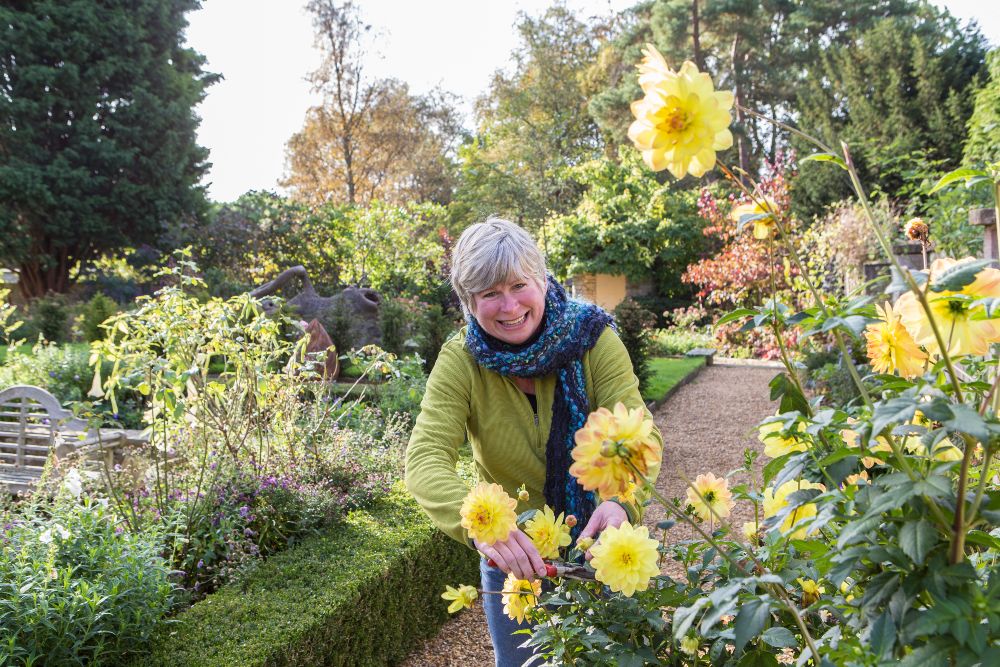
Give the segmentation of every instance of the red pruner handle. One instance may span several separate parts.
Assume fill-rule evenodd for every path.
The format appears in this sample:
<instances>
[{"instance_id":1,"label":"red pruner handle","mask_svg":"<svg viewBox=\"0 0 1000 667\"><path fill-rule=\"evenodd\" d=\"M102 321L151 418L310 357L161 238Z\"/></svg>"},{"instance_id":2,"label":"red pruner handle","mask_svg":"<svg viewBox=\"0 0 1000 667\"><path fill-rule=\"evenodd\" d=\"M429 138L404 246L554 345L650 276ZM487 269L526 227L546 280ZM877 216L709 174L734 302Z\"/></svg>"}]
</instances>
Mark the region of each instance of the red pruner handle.
<instances>
[{"instance_id":1,"label":"red pruner handle","mask_svg":"<svg viewBox=\"0 0 1000 667\"><path fill-rule=\"evenodd\" d=\"M556 577L558 575L558 571L556 567L549 563L545 563L546 575L547 577L552 578ZM488 566L493 567L497 567L496 563L491 557L487 562Z\"/></svg>"}]
</instances>

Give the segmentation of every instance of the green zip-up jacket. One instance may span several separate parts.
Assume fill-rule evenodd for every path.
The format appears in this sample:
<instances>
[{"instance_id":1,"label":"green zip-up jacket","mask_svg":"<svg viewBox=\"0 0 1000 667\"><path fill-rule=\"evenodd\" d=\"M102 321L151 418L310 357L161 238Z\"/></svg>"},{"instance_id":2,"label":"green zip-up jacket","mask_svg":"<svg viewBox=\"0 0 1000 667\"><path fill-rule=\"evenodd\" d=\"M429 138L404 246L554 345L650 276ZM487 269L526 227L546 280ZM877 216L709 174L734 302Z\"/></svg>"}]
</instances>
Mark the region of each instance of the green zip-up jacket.
<instances>
[{"instance_id":1,"label":"green zip-up jacket","mask_svg":"<svg viewBox=\"0 0 1000 667\"><path fill-rule=\"evenodd\" d=\"M438 527L454 539L469 545L467 532L460 525L460 509L469 488L456 472L460 446L469 438L480 481L500 484L513 498L524 483L531 499L518 504L517 512L543 507L546 458L545 448L550 430L556 375L534 378L538 411L536 416L527 398L513 380L478 365L465 346L465 327L444 344L429 378L419 414L407 447L405 480L408 489ZM611 409L621 401L631 409L645 408L627 351L615 332L609 326L583 358L586 387L592 410L602 406ZM641 517L641 505L622 503L634 524ZM658 464L650 472L650 481L655 481L659 471ZM654 437L662 444L662 436L654 428ZM637 503L645 499L637 492Z\"/></svg>"}]
</instances>

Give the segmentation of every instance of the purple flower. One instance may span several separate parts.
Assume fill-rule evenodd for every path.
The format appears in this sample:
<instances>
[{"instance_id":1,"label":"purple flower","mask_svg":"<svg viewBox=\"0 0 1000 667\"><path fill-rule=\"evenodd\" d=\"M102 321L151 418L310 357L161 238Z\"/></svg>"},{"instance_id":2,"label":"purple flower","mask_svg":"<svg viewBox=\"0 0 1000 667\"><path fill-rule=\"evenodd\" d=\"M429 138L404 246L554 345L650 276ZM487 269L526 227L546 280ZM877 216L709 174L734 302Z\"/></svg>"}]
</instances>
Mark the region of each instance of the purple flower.
<instances>
[{"instance_id":1,"label":"purple flower","mask_svg":"<svg viewBox=\"0 0 1000 667\"><path fill-rule=\"evenodd\" d=\"M204 562L201 558L197 563L196 567L201 570L204 566Z\"/></svg>"},{"instance_id":2,"label":"purple flower","mask_svg":"<svg viewBox=\"0 0 1000 667\"><path fill-rule=\"evenodd\" d=\"M248 516L250 512L250 510L248 506L244 505L239 508L239 513L242 518L246 519Z\"/></svg>"}]
</instances>

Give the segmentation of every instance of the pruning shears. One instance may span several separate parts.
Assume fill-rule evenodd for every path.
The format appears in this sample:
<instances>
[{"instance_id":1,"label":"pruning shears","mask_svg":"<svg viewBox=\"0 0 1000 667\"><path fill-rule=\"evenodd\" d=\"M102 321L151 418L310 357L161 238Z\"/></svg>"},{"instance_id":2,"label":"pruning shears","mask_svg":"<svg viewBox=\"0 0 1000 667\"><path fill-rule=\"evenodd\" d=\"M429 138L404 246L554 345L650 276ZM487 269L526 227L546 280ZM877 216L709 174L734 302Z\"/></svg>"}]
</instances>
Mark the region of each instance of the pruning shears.
<instances>
[{"instance_id":1,"label":"pruning shears","mask_svg":"<svg viewBox=\"0 0 1000 667\"><path fill-rule=\"evenodd\" d=\"M594 572L590 569L583 565L575 564L571 564L559 561L545 561L546 577L551 578L560 577L588 581L595 581ZM487 564L491 567L496 567L497 565L493 559L489 559Z\"/></svg>"}]
</instances>

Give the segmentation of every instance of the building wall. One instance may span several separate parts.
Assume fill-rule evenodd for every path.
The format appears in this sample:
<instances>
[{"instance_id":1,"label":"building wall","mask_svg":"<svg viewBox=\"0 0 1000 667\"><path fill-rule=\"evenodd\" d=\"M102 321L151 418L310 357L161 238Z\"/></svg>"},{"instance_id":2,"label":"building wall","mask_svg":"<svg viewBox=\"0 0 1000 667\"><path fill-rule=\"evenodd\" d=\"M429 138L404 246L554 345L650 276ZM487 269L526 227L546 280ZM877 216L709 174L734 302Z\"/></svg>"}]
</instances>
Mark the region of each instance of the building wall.
<instances>
[{"instance_id":1,"label":"building wall","mask_svg":"<svg viewBox=\"0 0 1000 667\"><path fill-rule=\"evenodd\" d=\"M627 282L624 275L600 274L579 274L573 278L573 294L577 297L594 303L610 311L623 301L627 294Z\"/></svg>"}]
</instances>

